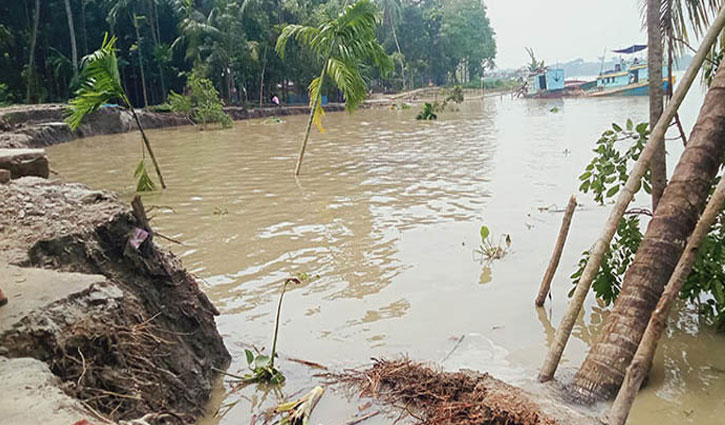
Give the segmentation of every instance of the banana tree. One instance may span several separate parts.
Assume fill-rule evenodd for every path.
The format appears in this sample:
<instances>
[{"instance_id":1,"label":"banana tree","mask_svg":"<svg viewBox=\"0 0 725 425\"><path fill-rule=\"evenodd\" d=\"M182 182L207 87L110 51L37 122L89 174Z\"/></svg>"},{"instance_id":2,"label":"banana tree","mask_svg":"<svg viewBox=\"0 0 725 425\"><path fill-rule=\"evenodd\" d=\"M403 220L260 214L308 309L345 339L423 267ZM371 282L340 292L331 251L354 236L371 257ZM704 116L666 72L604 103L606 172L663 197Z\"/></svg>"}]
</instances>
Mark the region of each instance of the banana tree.
<instances>
[{"instance_id":1,"label":"banana tree","mask_svg":"<svg viewBox=\"0 0 725 425\"><path fill-rule=\"evenodd\" d=\"M380 19L379 9L369 0L361 0L353 4L346 6L337 17L327 17L316 27L297 25L286 25L276 42L276 50L283 59L287 43L292 38L323 61L321 74L308 85L310 113L295 169L295 175L299 175L302 162L313 122L322 133L322 119L324 113L322 106L322 90L325 80L328 76L342 92L345 100L346 109L350 112L354 111L365 98L368 91L367 82L361 71L365 64L371 63L385 75L393 69L393 62L378 42L376 36L376 29Z\"/></svg>"},{"instance_id":2,"label":"banana tree","mask_svg":"<svg viewBox=\"0 0 725 425\"><path fill-rule=\"evenodd\" d=\"M142 136L143 143L151 158L161 185L165 190L166 186L160 168L140 121L130 101L121 84L115 47L116 37L109 37L106 33L100 49L84 58L81 73L81 85L74 98L70 102L70 112L66 119L67 123L73 131L79 127L84 117L88 114L98 110L104 104L117 99L132 115ZM152 181L146 174L143 157L136 169L135 174L138 179L137 190L142 191L152 190L154 186Z\"/></svg>"}]
</instances>

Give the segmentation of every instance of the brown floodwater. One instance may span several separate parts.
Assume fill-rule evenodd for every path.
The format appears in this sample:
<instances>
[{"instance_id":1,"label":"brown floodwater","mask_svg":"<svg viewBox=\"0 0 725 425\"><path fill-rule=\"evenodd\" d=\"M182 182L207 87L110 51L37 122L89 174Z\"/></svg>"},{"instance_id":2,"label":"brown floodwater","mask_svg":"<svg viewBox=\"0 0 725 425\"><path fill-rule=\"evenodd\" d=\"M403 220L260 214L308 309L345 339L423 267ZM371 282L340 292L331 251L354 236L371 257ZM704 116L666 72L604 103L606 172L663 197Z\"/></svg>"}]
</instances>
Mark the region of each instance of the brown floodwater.
<instances>
[{"instance_id":1,"label":"brown floodwater","mask_svg":"<svg viewBox=\"0 0 725 425\"><path fill-rule=\"evenodd\" d=\"M354 113L330 113L325 117L326 134L313 132L299 180L291 175L306 117L296 115L276 124L260 120L236 122L233 129L200 131L192 127L148 131L169 186L167 190L144 196L146 207L155 206L153 224L159 232L184 242L184 246L167 244L203 282L204 290L220 309L219 327L235 359L230 372L243 371L245 347L270 347L277 299L284 279L301 271L320 278L289 290L284 301L278 349L282 357L280 366L289 378L282 391L288 396L312 387L314 371L288 360L292 356L338 369L366 365L371 357L394 357L403 354L450 369L464 367L484 371L513 384L535 389L534 379L566 305L571 275L581 252L591 246L609 211L582 193L559 270L553 284L553 298L538 312L532 304L552 249L567 198L578 189L577 177L591 158L595 139L614 121L647 119L647 98L527 100L494 97L467 102L433 122L415 121L416 107L402 111L372 108ZM722 423L725 412L725 336L716 334L688 308L681 305L658 352L650 384L637 399L630 423L667 425ZM141 153L140 137L133 133L84 139L48 148L52 166L64 179L120 192L127 200L133 195L133 171ZM247 424L256 413L278 401L279 393L251 387L232 393L220 386L210 409L227 406L224 417L209 416L204 424ZM597 334L606 311L591 296L564 357L559 377L571 376ZM357 411L358 402L333 389L324 396L313 417L313 423L343 423ZM475 255L481 224L487 224L495 238L510 233L512 244L509 255L485 267ZM698 89L686 101L681 116L687 128L692 126L703 96ZM682 149L680 141L668 142L670 171ZM381 414L365 424L392 423ZM638 203L645 206L649 200L641 195Z\"/></svg>"}]
</instances>

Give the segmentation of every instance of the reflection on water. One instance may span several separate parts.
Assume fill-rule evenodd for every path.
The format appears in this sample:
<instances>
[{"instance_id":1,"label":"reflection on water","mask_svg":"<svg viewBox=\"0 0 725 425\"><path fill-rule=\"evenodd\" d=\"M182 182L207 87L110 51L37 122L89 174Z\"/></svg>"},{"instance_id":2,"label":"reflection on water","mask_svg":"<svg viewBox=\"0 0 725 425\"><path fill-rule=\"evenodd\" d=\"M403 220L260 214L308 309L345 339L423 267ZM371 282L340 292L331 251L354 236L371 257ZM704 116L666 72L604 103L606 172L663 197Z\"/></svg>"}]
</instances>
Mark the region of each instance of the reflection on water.
<instances>
[{"instance_id":1,"label":"reflection on water","mask_svg":"<svg viewBox=\"0 0 725 425\"><path fill-rule=\"evenodd\" d=\"M314 361L333 367L351 367L367 363L368 358L406 354L415 359L442 361L445 368L465 367L487 371L510 382L530 387L565 307L570 284L567 276L574 270L580 252L590 247L608 212L581 195L580 203L546 310L533 309L533 302L557 233L563 205L577 188L577 176L590 159L594 140L613 121L647 118L647 100L638 98L523 101L493 98L465 103L458 112L442 113L439 122L416 122L415 111L364 110L352 115L333 112L326 117L327 134L313 134L299 180L291 176L305 116L286 117L284 124L271 125L256 121L238 122L233 129L201 132L189 127L149 132L170 189L145 197L146 206L158 205L153 223L161 233L184 241L184 246L170 246L203 281L207 293L223 313L217 321L240 370L245 346L269 346L277 298L283 279L300 271L320 275L319 280L288 290L283 311L279 347L288 381L284 390L288 395L309 386L312 372L284 360L285 356ZM722 397L725 384L725 338L705 330L685 311L660 348L652 382L637 402L633 416L643 423L678 424L685 422L708 424L725 413ZM126 134L80 140L48 149L53 167L65 179L120 191L129 199L133 188L132 171L140 151L138 135ZM562 376L575 369L600 329L605 311L591 299L563 359ZM221 423L248 423L256 411L275 402L275 395L248 388L228 396L217 395L216 403L234 403ZM510 233L513 248L505 258L484 267L473 255L484 222L494 234ZM316 411L315 422L338 423L355 411L340 394L328 392ZM698 93L680 115L691 126L697 112ZM671 164L682 149L675 143L669 147ZM370 424L388 422L382 417L369 420Z\"/></svg>"}]
</instances>

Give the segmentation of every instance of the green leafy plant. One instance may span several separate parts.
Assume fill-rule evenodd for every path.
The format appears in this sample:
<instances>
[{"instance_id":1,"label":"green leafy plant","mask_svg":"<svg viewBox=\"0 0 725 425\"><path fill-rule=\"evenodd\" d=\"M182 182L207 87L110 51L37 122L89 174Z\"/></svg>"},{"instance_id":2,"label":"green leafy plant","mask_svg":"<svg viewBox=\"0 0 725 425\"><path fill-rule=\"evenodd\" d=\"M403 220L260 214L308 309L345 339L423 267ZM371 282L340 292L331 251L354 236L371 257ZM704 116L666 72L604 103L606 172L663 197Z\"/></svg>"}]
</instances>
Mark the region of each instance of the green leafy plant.
<instances>
[{"instance_id":1,"label":"green leafy plant","mask_svg":"<svg viewBox=\"0 0 725 425\"><path fill-rule=\"evenodd\" d=\"M302 272L293 277L286 279L283 285L277 308L271 353L269 356L261 352L255 353L248 349L244 349L248 368L251 372L241 376L227 374L242 381L242 384L257 383L264 383L276 385L282 384L285 380L284 374L275 367L275 360L277 357L277 344L283 299L289 284L298 284L308 283L320 277L316 275L314 277Z\"/></svg>"},{"instance_id":2,"label":"green leafy plant","mask_svg":"<svg viewBox=\"0 0 725 425\"><path fill-rule=\"evenodd\" d=\"M463 103L464 99L463 87L459 84L449 89L445 101L448 102L453 102L458 104Z\"/></svg>"},{"instance_id":3,"label":"green leafy plant","mask_svg":"<svg viewBox=\"0 0 725 425\"><path fill-rule=\"evenodd\" d=\"M582 182L579 190L585 193L592 192L596 201L602 205L617 194L621 186L625 185L628 175L628 168L638 158L650 135L646 122L636 125L629 119L624 126L612 123L612 128L605 131L597 142L595 156L584 172L579 178ZM719 330L725 331L725 234L725 213L723 211L701 245L692 270L684 284L680 296L697 306L700 313L712 321ZM639 215L652 215L647 209L631 209L628 216L620 221L614 238L593 281L592 287L597 297L609 305L615 301L620 291L626 271L632 262L643 237ZM571 277L574 284L578 283L590 253L585 251L578 263L577 268ZM651 190L651 176L648 170L638 191L643 190L649 194ZM626 140L630 143L622 145Z\"/></svg>"},{"instance_id":4,"label":"green leafy plant","mask_svg":"<svg viewBox=\"0 0 725 425\"><path fill-rule=\"evenodd\" d=\"M115 45L117 38L105 35L101 47L96 51L83 59L83 66L81 74L81 85L75 96L69 103L70 109L65 121L73 131L80 126L85 116L100 109L103 105L114 100L119 100L124 108L130 112L142 136L142 148L143 156L147 151L151 158L162 187L166 188L158 163L139 119L132 105L121 84ZM145 169L143 158L134 175L138 178L137 189L152 190L153 185Z\"/></svg>"},{"instance_id":5,"label":"green leafy plant","mask_svg":"<svg viewBox=\"0 0 725 425\"><path fill-rule=\"evenodd\" d=\"M419 120L437 120L437 115L433 104L426 102L422 110L417 114L416 119Z\"/></svg>"},{"instance_id":6,"label":"green leafy plant","mask_svg":"<svg viewBox=\"0 0 725 425\"><path fill-rule=\"evenodd\" d=\"M482 224L480 231L481 242L479 248L475 249L474 253L479 255L481 263L489 263L495 260L501 259L507 255L511 246L511 239L509 234L501 234L498 240L496 241L492 238L488 227Z\"/></svg>"},{"instance_id":7,"label":"green leafy plant","mask_svg":"<svg viewBox=\"0 0 725 425\"><path fill-rule=\"evenodd\" d=\"M614 302L620 292L624 274L631 263L643 237L640 228L640 222L638 216L632 216L621 219L615 235L608 251L604 256L599 270L592 284L593 289L597 296L608 305ZM578 284L589 257L589 251L585 251L578 263L578 268L570 277L574 285ZM568 295L573 296L574 286Z\"/></svg>"},{"instance_id":8,"label":"green leafy plant","mask_svg":"<svg viewBox=\"0 0 725 425\"><path fill-rule=\"evenodd\" d=\"M148 175L145 164L145 159L141 159L134 172L134 176L136 177L137 181L137 186L136 191L141 192L152 191L156 189L155 184Z\"/></svg>"},{"instance_id":9,"label":"green leafy plant","mask_svg":"<svg viewBox=\"0 0 725 425\"><path fill-rule=\"evenodd\" d=\"M601 137L597 141L594 151L596 155L586 167L585 171L579 177L581 184L578 189L584 193L593 192L595 201L603 205L606 198L612 198L626 182L629 175L628 164L637 160L650 134L647 123L645 122L635 125L630 118L624 128L615 123L612 124L612 128L603 132ZM647 193L651 193L650 172L648 169L641 185ZM619 142L629 142L629 146L622 152L619 146Z\"/></svg>"},{"instance_id":10,"label":"green leafy plant","mask_svg":"<svg viewBox=\"0 0 725 425\"><path fill-rule=\"evenodd\" d=\"M223 109L223 104L219 97L219 93L210 80L202 77L200 71L196 70L189 75L187 82L187 89L189 95L178 94L172 91L170 92L168 102L172 111L183 115L194 122L201 124L201 129L204 130L209 123L218 123L224 128L232 127L233 123L231 118Z\"/></svg>"}]
</instances>

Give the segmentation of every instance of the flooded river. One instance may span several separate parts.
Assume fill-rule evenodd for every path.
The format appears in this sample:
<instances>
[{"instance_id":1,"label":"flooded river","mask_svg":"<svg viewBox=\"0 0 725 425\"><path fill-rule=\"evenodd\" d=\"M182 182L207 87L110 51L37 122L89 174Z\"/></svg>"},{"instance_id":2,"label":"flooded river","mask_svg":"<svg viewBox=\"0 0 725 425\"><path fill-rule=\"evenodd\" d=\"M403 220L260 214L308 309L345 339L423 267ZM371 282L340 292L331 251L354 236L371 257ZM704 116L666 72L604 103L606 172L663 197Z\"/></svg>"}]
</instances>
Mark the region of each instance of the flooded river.
<instances>
[{"instance_id":1,"label":"flooded river","mask_svg":"<svg viewBox=\"0 0 725 425\"><path fill-rule=\"evenodd\" d=\"M302 271L320 278L288 292L284 301L279 346L282 370L287 374L286 395L311 388L311 370L288 360L295 357L337 369L366 365L371 357L394 357L402 354L450 369L464 367L488 372L508 382L530 388L566 306L569 279L581 252L593 244L608 211L583 194L553 287L553 299L539 312L532 305L557 235L563 208L578 186L577 177L591 158L594 141L614 121L647 119L647 98L576 99L528 101L494 97L464 103L457 112L441 113L437 122L415 121L416 108L403 111L376 109L326 115L326 134L313 132L299 180L291 175L306 116L285 117L285 122L241 121L229 130L202 131L189 127L148 132L170 188L144 197L147 207L155 205L153 224L159 232L182 241L184 245L168 245L202 281L206 292L222 312L217 322L235 359L230 372L244 370L244 347L270 347L276 306L283 279ZM636 402L630 423L668 425L721 423L725 410L725 335L716 335L685 307L679 309L657 355L653 378ZM137 133L85 139L49 148L52 167L65 179L121 192L126 199L133 195L133 171L142 150ZM254 413L274 404L276 395L250 388L231 394L219 389L214 405L234 403L223 418L208 417L206 424L249 424ZM570 376L583 358L606 313L592 297L568 347L559 377ZM504 233L511 235L512 251L485 268L474 254L481 224L487 224L495 238ZM332 391L324 396L311 422L331 425L345 423L357 410L357 402L348 403L342 394ZM688 97L681 116L686 127L692 127L703 93ZM682 149L680 140L668 141L670 171ZM364 424L392 423L380 414Z\"/></svg>"}]
</instances>

